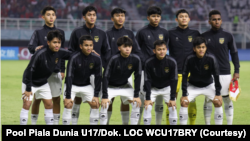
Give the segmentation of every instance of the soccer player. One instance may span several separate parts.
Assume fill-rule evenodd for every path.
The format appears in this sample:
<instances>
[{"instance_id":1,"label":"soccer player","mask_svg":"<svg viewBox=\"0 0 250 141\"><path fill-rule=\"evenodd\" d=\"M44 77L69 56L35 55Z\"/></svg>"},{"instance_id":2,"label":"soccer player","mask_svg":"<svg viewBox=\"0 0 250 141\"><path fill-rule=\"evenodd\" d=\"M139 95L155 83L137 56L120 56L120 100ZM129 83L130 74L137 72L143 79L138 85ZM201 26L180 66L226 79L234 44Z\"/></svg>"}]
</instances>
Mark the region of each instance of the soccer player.
<instances>
[{"instance_id":1,"label":"soccer player","mask_svg":"<svg viewBox=\"0 0 250 141\"><path fill-rule=\"evenodd\" d=\"M156 97L162 95L165 102L168 105L170 113L169 116L169 121L171 125L176 125L177 123L176 97L176 89L178 76L177 73L177 64L175 60L171 57L167 55L166 56L167 51L166 42L162 40L158 40L154 42L154 47L153 51L155 55L149 58L145 61L144 74L144 81L145 79L144 87L146 94L145 103L144 101L145 108L143 118L144 116L144 124L146 125L150 125L152 116L151 113L152 107L155 101Z\"/></svg>"},{"instance_id":2,"label":"soccer player","mask_svg":"<svg viewBox=\"0 0 250 141\"><path fill-rule=\"evenodd\" d=\"M35 53L32 57L27 67L24 72L23 76L22 85L22 91L23 107L20 114L20 124L22 125L26 125L28 120L28 115L29 109L31 105L33 97L35 95L36 99L40 99L43 101L45 109L45 113L44 115L46 124L50 124L49 125L53 124L53 116L52 107L53 107L52 103L52 99L51 90L47 80L50 77L58 63L60 63L61 59L68 59L70 56L71 52L67 50L60 48L63 37L63 35L57 30L53 30L48 33L47 38L47 43L48 45L37 51Z\"/></svg>"},{"instance_id":3,"label":"soccer player","mask_svg":"<svg viewBox=\"0 0 250 141\"><path fill-rule=\"evenodd\" d=\"M137 40L142 52L144 60L145 59L146 59L153 55L154 54L153 51L154 47L153 43L157 40L163 40L167 43L168 43L169 37L168 31L165 29L159 26L159 23L161 19L161 15L162 11L159 7L153 6L151 7L149 7L147 11L147 18L149 22L149 24L144 27L137 32L136 37ZM156 99L155 104L155 110L156 120L156 124L161 124L163 111L163 103L162 105L163 98L162 96L158 96ZM144 101L144 97L145 93L143 90L144 76L144 71L142 71L141 89L140 94L141 101ZM144 106L143 107L143 102L142 105L140 109L140 115L142 114Z\"/></svg>"},{"instance_id":4,"label":"soccer player","mask_svg":"<svg viewBox=\"0 0 250 141\"><path fill-rule=\"evenodd\" d=\"M193 42L193 49L195 53L193 55L189 55L186 59L183 68L183 74L182 89L183 93L181 99L181 107L179 113L180 124L185 125L187 124L188 113L188 109L187 108L189 104L189 102L193 100L195 98L200 95L205 95L206 99L213 102L213 103L215 107L214 118L216 126L217 125L221 125L223 121L223 117L222 100L221 93L220 95L221 85L219 79L219 65L216 59L213 55L206 53L207 48L206 45L206 40L202 37L196 37ZM189 72L190 74L189 81L187 81ZM214 81L213 83L213 79L214 77Z\"/></svg>"},{"instance_id":5,"label":"soccer player","mask_svg":"<svg viewBox=\"0 0 250 141\"><path fill-rule=\"evenodd\" d=\"M108 41L110 45L111 49L111 54L112 56L116 54L120 51L118 49L117 42L118 38L125 36L130 38L133 42L132 53L133 53L141 57L142 57L141 51L141 50L136 40L132 31L124 28L125 17L126 11L120 8L116 8L111 11L111 19L114 23L114 26L106 32L108 37ZM122 120L123 124L128 124L129 120L129 105L124 105L122 102L121 105L121 110ZM108 124L112 113L112 102L108 110ZM132 86L132 76L130 76L128 81ZM140 59L143 60L142 58Z\"/></svg>"},{"instance_id":6,"label":"soccer player","mask_svg":"<svg viewBox=\"0 0 250 141\"><path fill-rule=\"evenodd\" d=\"M174 58L176 60L178 68L178 81L177 86L176 95L178 95L182 80L182 68L184 63L187 56L192 54L193 52L193 46L192 41L195 37L200 36L200 35L199 31L192 29L191 30L188 26L190 20L188 11L185 10L185 9L181 9L176 12L176 22L178 22L178 26L174 28L169 30L169 52L170 56ZM196 107L195 98L189 105L188 112L190 124L193 125L195 124L196 114ZM169 114L168 107L166 111L167 118L166 120L168 125L168 116Z\"/></svg>"},{"instance_id":7,"label":"soccer player","mask_svg":"<svg viewBox=\"0 0 250 141\"><path fill-rule=\"evenodd\" d=\"M239 66L240 68L238 53L234 37L233 36L230 32L226 31L222 28L221 27L222 21L220 12L216 10L214 10L209 13L209 24L211 25L211 29L203 33L202 35L207 41L208 54L209 53L214 54L218 61L220 68L220 77L219 75L221 86L222 86L221 93L223 100L224 104L224 108L227 120L227 124L230 125L233 123L233 104L229 97L229 87L231 80L231 76L229 58L229 49L231 55L232 61L234 65L234 72L233 79L235 80L239 79ZM210 120L212 109L212 103L205 100L204 107L205 118L206 124L210 124Z\"/></svg>"},{"instance_id":8,"label":"soccer player","mask_svg":"<svg viewBox=\"0 0 250 141\"><path fill-rule=\"evenodd\" d=\"M64 31L55 27L54 23L56 19L56 11L53 7L47 6L42 11L42 17L45 21L45 25L40 29L35 30L32 36L28 45L28 50L29 48L30 53L34 54L36 51L42 48L47 45L47 35L49 31L56 30L60 31L63 36L61 42L61 48L64 48L65 36ZM62 80L64 79L65 67L65 60L61 60L61 62L57 63L57 65L51 76L48 79L48 83L50 87L52 96L53 104L53 106L54 124L58 124L59 123L60 115L60 99L62 84ZM38 118L39 110L41 99L36 99L36 97L34 97L34 101L32 106L31 119L32 124L36 124Z\"/></svg>"},{"instance_id":9,"label":"soccer player","mask_svg":"<svg viewBox=\"0 0 250 141\"><path fill-rule=\"evenodd\" d=\"M71 120L71 111L74 97L81 97L83 102L87 102L90 106L91 107L90 120L90 124L97 124L99 120L99 94L101 86L102 76L102 62L100 56L99 56L94 53L92 53L94 39L89 35L84 35L80 37L80 41L79 42L81 51L73 54L70 58L67 67L67 72L64 90L66 90L64 96L64 104L65 106L62 118L63 121L62 121L64 125L69 125ZM95 86L94 90L90 82L90 77L91 73L95 75L95 81L94 79Z\"/></svg>"},{"instance_id":10,"label":"soccer player","mask_svg":"<svg viewBox=\"0 0 250 141\"><path fill-rule=\"evenodd\" d=\"M80 47L79 46L79 40L82 35L89 35L93 37L94 41L94 47L93 52L101 56L103 68L110 57L111 53L110 47L108 42L106 33L102 30L98 28L95 26L96 18L97 11L95 7L91 6L87 6L82 12L83 18L85 21L85 25L84 25L73 30L73 33L72 31L69 43L69 50L74 51L72 52L77 52L81 51ZM80 105L82 101L83 100L79 97L75 97L75 98L72 110L72 124L77 124L79 115ZM95 76L91 75L90 81L93 87L94 87L94 77Z\"/></svg>"},{"instance_id":11,"label":"soccer player","mask_svg":"<svg viewBox=\"0 0 250 141\"><path fill-rule=\"evenodd\" d=\"M111 57L105 70L104 71L102 92L102 98L101 103L102 107L100 113L100 124L107 124L107 112L109 105L110 101L113 97L120 96L123 103L124 104L128 104L128 102L132 104L132 109L130 119L130 123L134 125L137 124L140 116L139 110L140 111L141 102L139 96L140 87L141 79L141 69L142 67L140 57L135 54L131 54L133 41L130 38L126 37L120 37L117 41L118 50L120 51L115 55ZM128 79L131 75L134 71L135 80L134 78L135 89L134 90L130 83L128 83Z\"/></svg>"}]
</instances>

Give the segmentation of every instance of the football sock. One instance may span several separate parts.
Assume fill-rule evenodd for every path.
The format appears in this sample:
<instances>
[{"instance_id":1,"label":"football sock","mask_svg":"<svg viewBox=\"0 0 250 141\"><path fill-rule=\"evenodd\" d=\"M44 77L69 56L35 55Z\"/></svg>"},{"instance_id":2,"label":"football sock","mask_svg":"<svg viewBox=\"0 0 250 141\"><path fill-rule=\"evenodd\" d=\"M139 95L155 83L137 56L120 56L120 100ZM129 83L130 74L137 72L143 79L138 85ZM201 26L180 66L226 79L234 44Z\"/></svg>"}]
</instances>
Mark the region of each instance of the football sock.
<instances>
[{"instance_id":1,"label":"football sock","mask_svg":"<svg viewBox=\"0 0 250 141\"><path fill-rule=\"evenodd\" d=\"M155 115L156 125L161 125L163 110L163 105L155 105Z\"/></svg>"},{"instance_id":2,"label":"football sock","mask_svg":"<svg viewBox=\"0 0 250 141\"><path fill-rule=\"evenodd\" d=\"M139 95L141 101L140 114L139 121L138 122L138 126L141 122L142 115L144 108L144 101L145 99L143 94L141 92Z\"/></svg>"},{"instance_id":3,"label":"football sock","mask_svg":"<svg viewBox=\"0 0 250 141\"><path fill-rule=\"evenodd\" d=\"M147 109L144 110L143 118L144 124L145 125L150 125L151 124L152 114L151 113L152 109L152 105L148 105Z\"/></svg>"},{"instance_id":4,"label":"football sock","mask_svg":"<svg viewBox=\"0 0 250 141\"><path fill-rule=\"evenodd\" d=\"M216 126L217 125L222 125L223 121L223 111L222 106L220 107L215 107L214 118Z\"/></svg>"},{"instance_id":5,"label":"football sock","mask_svg":"<svg viewBox=\"0 0 250 141\"><path fill-rule=\"evenodd\" d=\"M54 119L54 125L58 125L59 123L60 117L60 113L58 114L53 113Z\"/></svg>"},{"instance_id":6,"label":"football sock","mask_svg":"<svg viewBox=\"0 0 250 141\"><path fill-rule=\"evenodd\" d=\"M167 108L169 109L169 119L170 125L177 125L177 121L178 117L177 116L177 111L175 107L173 111L173 108L171 107Z\"/></svg>"},{"instance_id":7,"label":"football sock","mask_svg":"<svg viewBox=\"0 0 250 141\"><path fill-rule=\"evenodd\" d=\"M101 107L100 114L100 124L103 125L107 125L107 120L108 122L107 115L108 112L107 111L109 107L109 103L107 103L106 106L106 108Z\"/></svg>"},{"instance_id":8,"label":"football sock","mask_svg":"<svg viewBox=\"0 0 250 141\"><path fill-rule=\"evenodd\" d=\"M130 120L131 125L135 125L138 124L139 119L140 115L140 107L136 107L137 103L137 102L132 103L134 102L131 103L132 107L132 108Z\"/></svg>"},{"instance_id":9,"label":"football sock","mask_svg":"<svg viewBox=\"0 0 250 141\"><path fill-rule=\"evenodd\" d=\"M195 99L189 103L188 110L188 115L190 123L190 125L195 125L195 122L197 114L196 104Z\"/></svg>"},{"instance_id":10,"label":"football sock","mask_svg":"<svg viewBox=\"0 0 250 141\"><path fill-rule=\"evenodd\" d=\"M23 109L23 107L20 113L20 125L27 125L28 118L28 114L29 110Z\"/></svg>"},{"instance_id":11,"label":"football sock","mask_svg":"<svg viewBox=\"0 0 250 141\"><path fill-rule=\"evenodd\" d=\"M53 125L54 120L53 115L53 109L45 109L44 114L45 121L47 125Z\"/></svg>"},{"instance_id":12,"label":"football sock","mask_svg":"<svg viewBox=\"0 0 250 141\"><path fill-rule=\"evenodd\" d=\"M181 107L179 113L179 120L181 125L187 125L188 115L188 108L186 107Z\"/></svg>"},{"instance_id":13,"label":"football sock","mask_svg":"<svg viewBox=\"0 0 250 141\"><path fill-rule=\"evenodd\" d=\"M38 114L31 114L31 123L32 125L36 125L38 117Z\"/></svg>"},{"instance_id":14,"label":"football sock","mask_svg":"<svg viewBox=\"0 0 250 141\"><path fill-rule=\"evenodd\" d=\"M78 121L79 116L80 104L77 104L73 103L72 112L72 125L76 125Z\"/></svg>"},{"instance_id":15,"label":"football sock","mask_svg":"<svg viewBox=\"0 0 250 141\"><path fill-rule=\"evenodd\" d=\"M97 125L99 120L99 109L92 109L91 107L90 118L90 124L93 125ZM106 117L105 116L105 118L106 118Z\"/></svg>"},{"instance_id":16,"label":"football sock","mask_svg":"<svg viewBox=\"0 0 250 141\"><path fill-rule=\"evenodd\" d=\"M121 111L122 121L123 125L128 125L129 119L129 111Z\"/></svg>"},{"instance_id":17,"label":"football sock","mask_svg":"<svg viewBox=\"0 0 250 141\"><path fill-rule=\"evenodd\" d=\"M227 121L227 125L232 125L233 121L233 114L234 112L233 103L230 99L229 96L225 96L227 97L223 97L224 107Z\"/></svg>"},{"instance_id":18,"label":"football sock","mask_svg":"<svg viewBox=\"0 0 250 141\"><path fill-rule=\"evenodd\" d=\"M71 118L71 113L72 109L70 109L64 108L63 114L62 117L62 124L65 125L70 125L71 120L72 116Z\"/></svg>"},{"instance_id":19,"label":"football sock","mask_svg":"<svg viewBox=\"0 0 250 141\"><path fill-rule=\"evenodd\" d=\"M170 109L166 108L166 124L169 125L170 125L169 118L169 110Z\"/></svg>"},{"instance_id":20,"label":"football sock","mask_svg":"<svg viewBox=\"0 0 250 141\"><path fill-rule=\"evenodd\" d=\"M205 123L206 125L210 125L212 110L212 106L213 104L211 100L207 101L205 98L204 107L204 115Z\"/></svg>"}]
</instances>

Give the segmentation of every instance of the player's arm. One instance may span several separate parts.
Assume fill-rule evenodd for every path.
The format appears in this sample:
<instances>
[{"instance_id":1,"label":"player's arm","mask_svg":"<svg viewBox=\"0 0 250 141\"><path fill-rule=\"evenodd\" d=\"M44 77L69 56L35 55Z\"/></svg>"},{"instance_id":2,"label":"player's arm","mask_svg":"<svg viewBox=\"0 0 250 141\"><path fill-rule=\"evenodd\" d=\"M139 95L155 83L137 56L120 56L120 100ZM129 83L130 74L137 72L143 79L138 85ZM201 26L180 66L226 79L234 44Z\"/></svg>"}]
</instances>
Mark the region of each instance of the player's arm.
<instances>
[{"instance_id":1,"label":"player's arm","mask_svg":"<svg viewBox=\"0 0 250 141\"><path fill-rule=\"evenodd\" d=\"M108 94L107 90L109 82L110 75L113 63L112 64L113 60L112 57L108 62L107 66L104 70L103 76L102 91L103 92L102 95L102 99L108 99Z\"/></svg>"},{"instance_id":2,"label":"player's arm","mask_svg":"<svg viewBox=\"0 0 250 141\"><path fill-rule=\"evenodd\" d=\"M66 89L65 93L66 93L64 101L64 104L66 107L72 104L71 94L72 84L74 77L75 64L74 61L75 60L74 57L71 57L68 62L67 66L67 70L66 81L65 80L66 85Z\"/></svg>"},{"instance_id":3,"label":"player's arm","mask_svg":"<svg viewBox=\"0 0 250 141\"><path fill-rule=\"evenodd\" d=\"M188 95L187 88L187 82L188 74L190 70L189 63L189 59L188 57L185 61L183 68L182 79L182 89L183 93L182 96L184 97ZM171 88L171 92L172 94L172 90Z\"/></svg>"},{"instance_id":4,"label":"player's arm","mask_svg":"<svg viewBox=\"0 0 250 141\"><path fill-rule=\"evenodd\" d=\"M221 89L221 85L219 80L219 76L220 72L219 69L219 65L215 57L214 56L212 61L214 62L212 62L213 66L212 74L214 79L215 85L215 89L216 93L215 91L216 96L220 96L221 94L220 93Z\"/></svg>"},{"instance_id":5,"label":"player's arm","mask_svg":"<svg viewBox=\"0 0 250 141\"><path fill-rule=\"evenodd\" d=\"M95 81L94 79L95 86L94 93L94 97L99 97L99 93L101 89L102 74L102 62L100 57L99 56L96 62L95 71L94 69L95 73L94 71L95 77Z\"/></svg>"},{"instance_id":6,"label":"player's arm","mask_svg":"<svg viewBox=\"0 0 250 141\"><path fill-rule=\"evenodd\" d=\"M234 70L235 68L234 73L233 79L235 80L239 79L239 70L240 66L239 61L238 53L234 37L233 36L232 34L230 37L232 39L228 40L230 41L228 44L228 48L229 46L230 54L232 59L233 65L234 63Z\"/></svg>"},{"instance_id":7,"label":"player's arm","mask_svg":"<svg viewBox=\"0 0 250 141\"><path fill-rule=\"evenodd\" d=\"M60 71L62 76L64 77L65 69L65 61L63 58L60 63L61 63L60 68L61 66ZM65 35L64 31L62 31L63 39L62 38L61 48L65 48ZM62 79L63 79L63 78L62 77Z\"/></svg>"},{"instance_id":8,"label":"player's arm","mask_svg":"<svg viewBox=\"0 0 250 141\"><path fill-rule=\"evenodd\" d=\"M106 64L111 56L111 50L107 35L105 32L103 36L104 38L101 49L102 58L104 59L102 63L103 63L104 69L106 65Z\"/></svg>"},{"instance_id":9,"label":"player's arm","mask_svg":"<svg viewBox=\"0 0 250 141\"><path fill-rule=\"evenodd\" d=\"M42 45L38 45L38 39L39 41L37 34L38 34L37 31L34 31L34 32L29 42L28 47L29 50L31 54L34 54L36 50L37 51L39 49L40 49L44 46Z\"/></svg>"},{"instance_id":10,"label":"player's arm","mask_svg":"<svg viewBox=\"0 0 250 141\"><path fill-rule=\"evenodd\" d=\"M167 46L168 46L169 42L169 32L167 31L165 31L164 38L165 41Z\"/></svg>"},{"instance_id":11,"label":"player's arm","mask_svg":"<svg viewBox=\"0 0 250 141\"><path fill-rule=\"evenodd\" d=\"M146 110L149 104L153 105L152 104L151 97L150 98L151 94L151 87L152 81L150 71L150 65L149 67L148 63L149 62L145 63L144 74L144 89L146 92L146 99L144 103Z\"/></svg>"},{"instance_id":12,"label":"player's arm","mask_svg":"<svg viewBox=\"0 0 250 141\"><path fill-rule=\"evenodd\" d=\"M143 55L140 47L133 33L131 33L131 35L133 43L132 52L140 57L140 58L143 64L144 60Z\"/></svg>"},{"instance_id":13,"label":"player's arm","mask_svg":"<svg viewBox=\"0 0 250 141\"><path fill-rule=\"evenodd\" d=\"M134 83L135 88L134 91L134 95L133 102L135 101L137 102L137 106L141 107L139 106L141 106L141 101L139 97L140 86L141 80L142 64L140 63L142 63L139 57L140 56L135 55L136 59L137 57L137 62L135 63L135 67L134 78L135 76Z\"/></svg>"},{"instance_id":14,"label":"player's arm","mask_svg":"<svg viewBox=\"0 0 250 141\"><path fill-rule=\"evenodd\" d=\"M63 52L61 54L61 58L65 60L69 60L71 55L72 55L72 52L68 50L61 48L60 47L60 51Z\"/></svg>"},{"instance_id":15,"label":"player's arm","mask_svg":"<svg viewBox=\"0 0 250 141\"><path fill-rule=\"evenodd\" d=\"M79 49L79 44L77 40L76 33L74 30L71 34L69 42L68 49L69 50L73 52L77 50L77 46Z\"/></svg>"}]
</instances>

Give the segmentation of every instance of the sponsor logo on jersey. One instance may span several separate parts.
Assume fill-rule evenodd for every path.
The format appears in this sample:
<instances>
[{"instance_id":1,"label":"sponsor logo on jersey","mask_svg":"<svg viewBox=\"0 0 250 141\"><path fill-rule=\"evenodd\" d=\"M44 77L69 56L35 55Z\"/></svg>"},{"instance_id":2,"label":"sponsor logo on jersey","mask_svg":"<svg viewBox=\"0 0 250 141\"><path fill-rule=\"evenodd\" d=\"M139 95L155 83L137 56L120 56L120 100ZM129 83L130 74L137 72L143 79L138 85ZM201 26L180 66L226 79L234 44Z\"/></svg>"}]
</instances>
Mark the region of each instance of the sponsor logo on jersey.
<instances>
[{"instance_id":1,"label":"sponsor logo on jersey","mask_svg":"<svg viewBox=\"0 0 250 141\"><path fill-rule=\"evenodd\" d=\"M190 42L192 42L192 36L188 36L189 43Z\"/></svg>"},{"instance_id":2,"label":"sponsor logo on jersey","mask_svg":"<svg viewBox=\"0 0 250 141\"><path fill-rule=\"evenodd\" d=\"M117 69L120 69L120 66L117 66Z\"/></svg>"},{"instance_id":3,"label":"sponsor logo on jersey","mask_svg":"<svg viewBox=\"0 0 250 141\"><path fill-rule=\"evenodd\" d=\"M93 69L94 65L94 63L90 63L89 68L92 69Z\"/></svg>"},{"instance_id":4,"label":"sponsor logo on jersey","mask_svg":"<svg viewBox=\"0 0 250 141\"><path fill-rule=\"evenodd\" d=\"M79 64L79 67L81 67L81 64Z\"/></svg>"},{"instance_id":5,"label":"sponsor logo on jersey","mask_svg":"<svg viewBox=\"0 0 250 141\"><path fill-rule=\"evenodd\" d=\"M211 42L211 39L208 39L208 43Z\"/></svg>"},{"instance_id":6,"label":"sponsor logo on jersey","mask_svg":"<svg viewBox=\"0 0 250 141\"><path fill-rule=\"evenodd\" d=\"M95 43L96 42L100 41L99 40L99 36L94 36Z\"/></svg>"},{"instance_id":7,"label":"sponsor logo on jersey","mask_svg":"<svg viewBox=\"0 0 250 141\"><path fill-rule=\"evenodd\" d=\"M116 38L112 37L112 41L115 41L115 39Z\"/></svg>"},{"instance_id":8,"label":"sponsor logo on jersey","mask_svg":"<svg viewBox=\"0 0 250 141\"><path fill-rule=\"evenodd\" d=\"M56 58L55 63L56 65L58 62L58 58Z\"/></svg>"},{"instance_id":9,"label":"sponsor logo on jersey","mask_svg":"<svg viewBox=\"0 0 250 141\"><path fill-rule=\"evenodd\" d=\"M129 64L128 67L129 70L133 69L132 68L132 64Z\"/></svg>"},{"instance_id":10,"label":"sponsor logo on jersey","mask_svg":"<svg viewBox=\"0 0 250 141\"><path fill-rule=\"evenodd\" d=\"M169 71L169 67L165 67L165 72L168 73Z\"/></svg>"},{"instance_id":11,"label":"sponsor logo on jersey","mask_svg":"<svg viewBox=\"0 0 250 141\"><path fill-rule=\"evenodd\" d=\"M179 40L177 36L176 39L177 42Z\"/></svg>"},{"instance_id":12,"label":"sponsor logo on jersey","mask_svg":"<svg viewBox=\"0 0 250 141\"><path fill-rule=\"evenodd\" d=\"M47 41L47 37L46 36L44 37L45 41Z\"/></svg>"},{"instance_id":13,"label":"sponsor logo on jersey","mask_svg":"<svg viewBox=\"0 0 250 141\"><path fill-rule=\"evenodd\" d=\"M222 44L224 43L224 38L219 38L219 43Z\"/></svg>"},{"instance_id":14,"label":"sponsor logo on jersey","mask_svg":"<svg viewBox=\"0 0 250 141\"><path fill-rule=\"evenodd\" d=\"M205 66L204 64L204 69L207 70L209 69L209 65L207 63Z\"/></svg>"},{"instance_id":15,"label":"sponsor logo on jersey","mask_svg":"<svg viewBox=\"0 0 250 141\"><path fill-rule=\"evenodd\" d=\"M159 40L163 40L163 34L159 34Z\"/></svg>"},{"instance_id":16,"label":"sponsor logo on jersey","mask_svg":"<svg viewBox=\"0 0 250 141\"><path fill-rule=\"evenodd\" d=\"M148 35L148 39L150 39L150 35Z\"/></svg>"}]
</instances>

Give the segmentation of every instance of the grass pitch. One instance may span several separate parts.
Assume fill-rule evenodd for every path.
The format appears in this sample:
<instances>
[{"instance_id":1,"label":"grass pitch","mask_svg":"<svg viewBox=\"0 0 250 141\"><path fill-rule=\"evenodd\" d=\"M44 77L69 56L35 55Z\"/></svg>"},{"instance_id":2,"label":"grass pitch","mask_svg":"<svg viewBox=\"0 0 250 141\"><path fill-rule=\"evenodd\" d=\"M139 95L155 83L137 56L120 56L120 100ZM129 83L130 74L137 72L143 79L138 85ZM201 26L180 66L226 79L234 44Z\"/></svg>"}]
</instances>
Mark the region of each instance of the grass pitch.
<instances>
[{"instance_id":1,"label":"grass pitch","mask_svg":"<svg viewBox=\"0 0 250 141\"><path fill-rule=\"evenodd\" d=\"M22 106L22 102L21 98L22 94L21 91L22 77L23 73L29 62L30 61L21 60L17 61L1 61L1 124L19 124L19 119L20 113ZM249 88L250 81L250 77L249 73L250 67L250 61L240 61L240 79L239 81L241 89L241 94L239 98L234 104L234 119L233 124L250 124L250 111L249 107L250 95L249 97L250 91L250 86ZM120 102L121 104L120 98L117 97L113 104L113 112L111 117L110 124L122 124L120 112ZM200 96L196 98L197 110L197 115L196 124L205 124L203 114L203 108L204 96ZM89 114L90 110L89 105L84 103L85 104L81 104L80 113L78 124L89 124ZM38 119L37 124L45 124L44 117L44 107L42 103L40 106L40 111ZM180 98L182 93L180 90L177 100L177 109L179 114L180 104ZM165 111L166 109L166 105L164 105L164 110L162 124L165 125L166 123L166 115ZM63 98L61 94L61 117L64 109L63 104ZM155 113L152 109L152 124L155 124ZM226 117L224 112L224 117L223 124L226 124ZM214 124L213 115L212 113L211 120L211 124ZM29 117L28 124L31 124L30 115L31 112L29 112ZM231 62L231 70L234 70L234 68ZM61 118L59 124L63 124ZM140 123L143 124L143 122Z\"/></svg>"}]
</instances>

